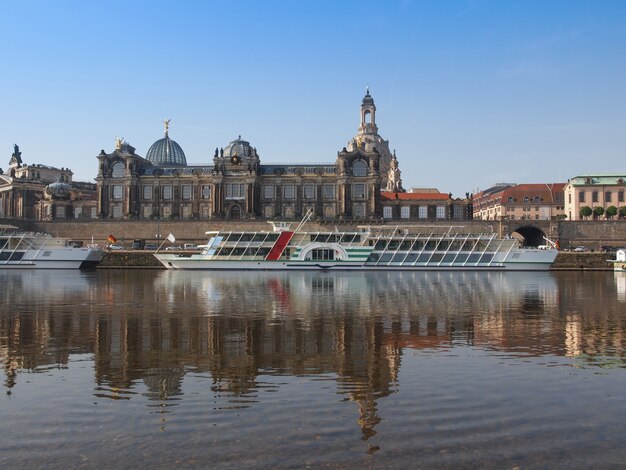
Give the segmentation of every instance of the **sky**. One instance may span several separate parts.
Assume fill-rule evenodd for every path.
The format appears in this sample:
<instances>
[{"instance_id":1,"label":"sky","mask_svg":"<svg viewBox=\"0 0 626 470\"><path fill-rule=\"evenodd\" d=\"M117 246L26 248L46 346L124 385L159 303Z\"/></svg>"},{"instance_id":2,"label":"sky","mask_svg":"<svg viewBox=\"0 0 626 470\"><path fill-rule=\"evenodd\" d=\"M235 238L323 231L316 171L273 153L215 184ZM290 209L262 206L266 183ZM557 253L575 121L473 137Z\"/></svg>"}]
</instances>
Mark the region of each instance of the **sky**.
<instances>
[{"instance_id":1,"label":"sky","mask_svg":"<svg viewBox=\"0 0 626 470\"><path fill-rule=\"evenodd\" d=\"M367 86L375 101L379 133L397 154L404 187L434 187L458 197L501 183L551 183L586 174L626 172L626 0L400 1L283 0L245 1L20 1L2 0L0 73L0 168L6 169L15 144L19 144L24 163L70 168L75 181L94 181L100 149L113 152L116 137L123 137L143 157L152 143L163 137L163 119L171 119L169 136L182 146L189 164L210 164L216 147L223 147L240 135L258 150L262 163L334 163L337 154L357 132L361 102Z\"/></svg>"}]
</instances>

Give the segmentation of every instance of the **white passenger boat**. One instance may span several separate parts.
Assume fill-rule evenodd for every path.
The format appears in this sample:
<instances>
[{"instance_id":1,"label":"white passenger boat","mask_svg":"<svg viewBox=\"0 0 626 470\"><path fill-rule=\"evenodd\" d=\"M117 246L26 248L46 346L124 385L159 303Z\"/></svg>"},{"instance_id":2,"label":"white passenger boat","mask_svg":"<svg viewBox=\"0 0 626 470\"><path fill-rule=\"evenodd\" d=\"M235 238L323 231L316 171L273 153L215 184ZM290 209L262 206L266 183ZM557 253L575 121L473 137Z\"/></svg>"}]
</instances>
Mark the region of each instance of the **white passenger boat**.
<instances>
[{"instance_id":1,"label":"white passenger boat","mask_svg":"<svg viewBox=\"0 0 626 470\"><path fill-rule=\"evenodd\" d=\"M202 270L305 270L312 269L355 270L502 270L535 271L548 270L559 252L553 248L542 249L522 248L516 238L501 238L494 234L470 234L458 233L450 227L440 233L433 233L434 227L413 227L360 227L355 231L301 232L302 223L294 230L290 230L290 224L270 222L273 226L273 230L253 232L239 231L207 232L208 242L199 253L178 253L158 251L153 255L168 269Z\"/></svg>"},{"instance_id":2,"label":"white passenger boat","mask_svg":"<svg viewBox=\"0 0 626 470\"><path fill-rule=\"evenodd\" d=\"M616 251L616 259L614 260L608 260L613 263L614 267L614 271L622 271L626 272L626 248L621 248L617 250Z\"/></svg>"},{"instance_id":3,"label":"white passenger boat","mask_svg":"<svg viewBox=\"0 0 626 470\"><path fill-rule=\"evenodd\" d=\"M0 269L73 269L94 267L102 260L103 252L99 247L90 245L85 247L70 245L68 240L64 238L53 237L47 234L27 232L20 232L18 228L10 225L0 225Z\"/></svg>"}]
</instances>

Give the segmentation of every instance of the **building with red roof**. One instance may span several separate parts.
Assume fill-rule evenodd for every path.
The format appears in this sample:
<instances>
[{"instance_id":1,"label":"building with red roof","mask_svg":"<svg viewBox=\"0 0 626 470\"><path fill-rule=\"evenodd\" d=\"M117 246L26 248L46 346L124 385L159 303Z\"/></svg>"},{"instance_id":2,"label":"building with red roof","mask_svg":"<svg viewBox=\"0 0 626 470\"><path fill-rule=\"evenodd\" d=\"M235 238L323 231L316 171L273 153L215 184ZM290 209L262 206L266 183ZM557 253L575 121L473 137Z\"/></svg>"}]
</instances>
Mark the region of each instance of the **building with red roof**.
<instances>
[{"instance_id":1,"label":"building with red roof","mask_svg":"<svg viewBox=\"0 0 626 470\"><path fill-rule=\"evenodd\" d=\"M473 218L477 220L551 220L564 217L564 191L565 183L518 184L500 183L473 196Z\"/></svg>"},{"instance_id":2,"label":"building with red roof","mask_svg":"<svg viewBox=\"0 0 626 470\"><path fill-rule=\"evenodd\" d=\"M399 192L381 191L381 203L383 214L383 219L390 220L421 220L425 221L444 220L470 220L472 216L471 201L469 197L462 199L458 198L454 199L451 194L442 193L434 189L419 189L406 192Z\"/></svg>"}]
</instances>

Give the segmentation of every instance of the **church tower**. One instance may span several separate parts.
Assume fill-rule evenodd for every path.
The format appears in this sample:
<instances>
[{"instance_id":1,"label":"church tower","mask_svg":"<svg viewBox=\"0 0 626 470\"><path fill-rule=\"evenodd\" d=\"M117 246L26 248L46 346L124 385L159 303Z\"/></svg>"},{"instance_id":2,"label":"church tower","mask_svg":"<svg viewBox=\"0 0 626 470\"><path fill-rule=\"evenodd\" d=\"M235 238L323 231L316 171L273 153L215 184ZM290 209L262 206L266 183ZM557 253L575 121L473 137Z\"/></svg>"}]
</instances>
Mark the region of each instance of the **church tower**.
<instances>
[{"instance_id":1,"label":"church tower","mask_svg":"<svg viewBox=\"0 0 626 470\"><path fill-rule=\"evenodd\" d=\"M389 141L383 139L378 133L378 128L376 124L376 108L373 97L370 94L368 87L366 93L362 101L360 109L360 124L357 134L348 142L347 151L362 150L370 152L376 151L380 156L380 165L379 170L381 178L381 187L386 189L388 173L391 167L391 163L393 156L389 149Z\"/></svg>"},{"instance_id":2,"label":"church tower","mask_svg":"<svg viewBox=\"0 0 626 470\"><path fill-rule=\"evenodd\" d=\"M368 134L378 134L378 129L375 122L375 117L376 107L374 101L369 92L369 88L367 88L365 97L363 99L361 106L361 123L359 129L359 133Z\"/></svg>"}]
</instances>

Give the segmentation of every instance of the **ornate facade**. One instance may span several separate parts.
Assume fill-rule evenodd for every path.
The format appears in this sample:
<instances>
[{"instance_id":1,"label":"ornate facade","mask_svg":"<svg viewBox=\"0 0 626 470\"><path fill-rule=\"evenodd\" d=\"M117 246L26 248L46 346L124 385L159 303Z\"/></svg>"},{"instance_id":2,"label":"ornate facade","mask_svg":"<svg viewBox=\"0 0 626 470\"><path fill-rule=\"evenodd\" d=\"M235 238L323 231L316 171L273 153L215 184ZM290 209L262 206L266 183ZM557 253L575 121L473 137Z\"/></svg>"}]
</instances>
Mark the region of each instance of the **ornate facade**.
<instances>
[{"instance_id":1,"label":"ornate facade","mask_svg":"<svg viewBox=\"0 0 626 470\"><path fill-rule=\"evenodd\" d=\"M21 157L22 153L16 143L6 174L0 169L0 217L10 219L39 220L84 220L97 218L96 185L92 183L72 182L73 172L68 168L57 168L40 164L27 164L23 162Z\"/></svg>"},{"instance_id":2,"label":"ornate facade","mask_svg":"<svg viewBox=\"0 0 626 470\"><path fill-rule=\"evenodd\" d=\"M434 204L431 197L422 202L417 195L411 199L394 197L394 193L403 192L397 158L389 150L388 142L380 137L375 119L376 107L368 89L360 108L361 119L357 134L338 154L334 162L327 164L263 164L256 148L239 136L225 147L216 149L212 161L204 165L187 165L185 155L181 147L169 137L169 120L165 121L165 136L152 145L144 158L135 153L135 148L121 139L116 139L116 149L111 153L101 152L98 156L99 168L96 180L98 189L98 217L104 219L193 219L197 220L274 218L299 219L311 208L318 220L380 220L388 209L384 209L384 200L395 207L401 199L403 204ZM451 205L463 206L466 202L445 197L435 203L446 210L432 209L427 212L446 218L450 214L467 212L451 210ZM421 214L417 207L412 210L403 210L403 214Z\"/></svg>"}]
</instances>

